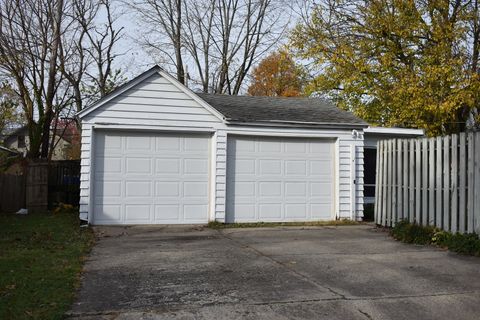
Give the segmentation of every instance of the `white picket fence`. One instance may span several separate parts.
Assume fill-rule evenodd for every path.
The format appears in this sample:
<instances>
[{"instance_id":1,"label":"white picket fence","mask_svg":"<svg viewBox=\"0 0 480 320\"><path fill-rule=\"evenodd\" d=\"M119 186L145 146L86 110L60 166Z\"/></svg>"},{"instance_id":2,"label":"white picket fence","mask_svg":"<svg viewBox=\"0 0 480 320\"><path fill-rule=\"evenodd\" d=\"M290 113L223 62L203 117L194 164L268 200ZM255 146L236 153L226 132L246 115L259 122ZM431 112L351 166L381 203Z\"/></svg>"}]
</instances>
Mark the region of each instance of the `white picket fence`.
<instances>
[{"instance_id":1,"label":"white picket fence","mask_svg":"<svg viewBox=\"0 0 480 320\"><path fill-rule=\"evenodd\" d=\"M377 147L375 218L376 224L391 227L401 220L406 220L427 226L433 226L455 233L480 233L480 132L455 134L441 137L416 139L396 139L379 141Z\"/></svg>"}]
</instances>

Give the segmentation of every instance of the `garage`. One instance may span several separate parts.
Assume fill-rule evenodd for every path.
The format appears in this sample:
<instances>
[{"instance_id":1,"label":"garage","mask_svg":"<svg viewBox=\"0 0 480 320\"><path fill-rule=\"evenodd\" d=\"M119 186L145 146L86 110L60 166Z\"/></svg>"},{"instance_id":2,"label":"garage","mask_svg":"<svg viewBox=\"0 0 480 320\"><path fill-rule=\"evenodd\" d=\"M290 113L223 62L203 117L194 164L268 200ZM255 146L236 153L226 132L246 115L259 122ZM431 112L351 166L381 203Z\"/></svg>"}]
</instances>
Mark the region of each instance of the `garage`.
<instances>
[{"instance_id":1,"label":"garage","mask_svg":"<svg viewBox=\"0 0 480 320\"><path fill-rule=\"evenodd\" d=\"M159 67L154 66L76 114L82 124L80 195L79 211L80 219L92 224L203 224L213 221L221 223L244 222L282 222L345 219L361 220L363 216L364 152L364 131L369 125L351 113L337 107L330 101L317 97L291 97L245 96L194 92Z\"/></svg>"},{"instance_id":2,"label":"garage","mask_svg":"<svg viewBox=\"0 0 480 320\"><path fill-rule=\"evenodd\" d=\"M210 139L207 135L168 133L150 133L119 131L97 131L95 142L94 161L95 165L94 180L94 215L93 220L95 224L169 224L208 223L209 175L209 161Z\"/></svg>"},{"instance_id":3,"label":"garage","mask_svg":"<svg viewBox=\"0 0 480 320\"><path fill-rule=\"evenodd\" d=\"M227 222L251 222L266 221L285 222L300 221L329 220L334 217L334 141L326 139L271 137L233 136L228 138L227 155L227 204L226 208Z\"/></svg>"}]
</instances>

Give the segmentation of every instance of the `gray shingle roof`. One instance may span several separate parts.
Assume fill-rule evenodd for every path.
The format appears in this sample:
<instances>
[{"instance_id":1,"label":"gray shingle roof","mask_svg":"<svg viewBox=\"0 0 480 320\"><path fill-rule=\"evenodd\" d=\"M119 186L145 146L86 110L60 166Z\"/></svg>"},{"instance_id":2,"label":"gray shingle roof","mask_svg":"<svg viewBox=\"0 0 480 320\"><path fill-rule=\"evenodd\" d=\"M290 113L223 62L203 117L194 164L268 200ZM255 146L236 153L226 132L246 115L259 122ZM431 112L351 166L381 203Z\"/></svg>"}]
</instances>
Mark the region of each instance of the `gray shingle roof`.
<instances>
[{"instance_id":1,"label":"gray shingle roof","mask_svg":"<svg viewBox=\"0 0 480 320\"><path fill-rule=\"evenodd\" d=\"M237 96L197 93L201 98L218 111L225 116L226 120L232 122L247 122L251 123L260 122L312 125L342 126L350 126L363 127L368 125L365 121L357 117L352 113L338 108L329 101L318 98L296 98L253 96Z\"/></svg>"}]
</instances>

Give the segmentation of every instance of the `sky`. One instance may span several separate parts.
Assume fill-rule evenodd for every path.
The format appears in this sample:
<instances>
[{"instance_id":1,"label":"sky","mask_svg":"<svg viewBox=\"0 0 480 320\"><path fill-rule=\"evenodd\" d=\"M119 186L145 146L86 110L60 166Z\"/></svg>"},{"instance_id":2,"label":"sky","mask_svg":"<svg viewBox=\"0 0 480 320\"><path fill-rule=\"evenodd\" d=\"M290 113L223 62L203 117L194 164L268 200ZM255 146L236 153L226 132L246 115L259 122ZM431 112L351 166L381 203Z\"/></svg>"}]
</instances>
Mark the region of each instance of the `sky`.
<instances>
[{"instance_id":1,"label":"sky","mask_svg":"<svg viewBox=\"0 0 480 320\"><path fill-rule=\"evenodd\" d=\"M115 3L114 11L118 18L116 21L116 28L123 27L123 37L117 44L116 51L122 54L115 61L115 68L120 68L128 79L132 78L153 66L154 60L149 54L145 52L141 45L136 39L139 39L142 31L142 27L135 13L119 1ZM298 20L299 14L295 12L300 5L304 5L309 0L279 0L288 3L287 8L294 2L298 1L296 9L290 9L291 13L289 19L289 28L293 27ZM282 41L277 44L276 48L282 45L288 40L285 36ZM195 65L189 65L188 70L195 70ZM105 16L101 14L99 20L105 19Z\"/></svg>"}]
</instances>

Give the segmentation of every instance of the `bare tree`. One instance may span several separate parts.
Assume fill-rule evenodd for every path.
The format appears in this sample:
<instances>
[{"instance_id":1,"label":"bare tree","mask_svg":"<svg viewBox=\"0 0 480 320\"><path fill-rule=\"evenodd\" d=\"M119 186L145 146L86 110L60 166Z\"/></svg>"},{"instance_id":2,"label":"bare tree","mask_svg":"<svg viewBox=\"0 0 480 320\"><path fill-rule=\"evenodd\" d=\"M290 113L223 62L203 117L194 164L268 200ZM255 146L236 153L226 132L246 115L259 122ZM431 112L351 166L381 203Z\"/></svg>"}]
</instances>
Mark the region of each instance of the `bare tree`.
<instances>
[{"instance_id":1,"label":"bare tree","mask_svg":"<svg viewBox=\"0 0 480 320\"><path fill-rule=\"evenodd\" d=\"M114 76L112 68L113 61L122 53L115 52L114 49L116 44L121 38L123 34L123 27L117 28L115 27L115 23L119 16L113 12L111 0L101 0L97 2L98 10L105 10L106 22L101 25L93 25L85 24L83 27L88 38L91 46L87 46L85 50L93 61L96 68L96 73L87 72L87 74L94 83L98 89L100 97L102 97L109 93L112 89L108 81Z\"/></svg>"},{"instance_id":2,"label":"bare tree","mask_svg":"<svg viewBox=\"0 0 480 320\"><path fill-rule=\"evenodd\" d=\"M234 94L238 94L251 67L261 55L277 44L288 23L288 18L281 10L282 0L140 0L129 6L136 10L142 22L142 27L146 28L141 43L148 51L163 58L174 57L170 61L177 73L177 78L184 84L184 63L195 66L195 70L191 75L193 81L199 84L204 92L212 92Z\"/></svg>"},{"instance_id":3,"label":"bare tree","mask_svg":"<svg viewBox=\"0 0 480 320\"><path fill-rule=\"evenodd\" d=\"M169 60L171 64L175 66L176 76L179 81L184 84L185 80L184 62L182 52L184 45L182 39L182 32L183 4L184 0L135 0L126 2L126 5L138 13L143 23L142 44L149 50L160 53ZM162 37L154 37L159 31Z\"/></svg>"},{"instance_id":4,"label":"bare tree","mask_svg":"<svg viewBox=\"0 0 480 320\"><path fill-rule=\"evenodd\" d=\"M63 13L64 5L63 0L50 1L46 0L27 0L23 1L2 1L0 19L0 69L14 79L15 89L24 112L29 130L30 147L29 156L47 158L48 154L50 125L55 113L57 91L62 83L57 64L61 39L61 26L64 18Z\"/></svg>"},{"instance_id":5,"label":"bare tree","mask_svg":"<svg viewBox=\"0 0 480 320\"><path fill-rule=\"evenodd\" d=\"M119 16L113 12L111 0L72 0L72 7L69 13L72 19L68 33L63 38L62 55L60 63L62 72L69 82L72 88L77 112L81 110L91 97L96 98L105 96L116 86L111 83L117 75L113 68L113 62L121 53L114 50L117 43L123 36L123 27L118 28L114 25ZM96 20L101 12L105 15L105 23L99 24ZM93 82L93 89L81 90L87 88L92 88L87 82Z\"/></svg>"},{"instance_id":6,"label":"bare tree","mask_svg":"<svg viewBox=\"0 0 480 320\"><path fill-rule=\"evenodd\" d=\"M58 117L69 116L83 108L86 93L82 91L88 81L93 82L100 96L104 95L112 88L112 81L117 75L112 69L112 64L117 55L113 49L121 34L121 30L114 27L115 17L111 9L111 0L74 0L70 1L58 0L5 0L0 3L0 74L11 83L19 104L22 108L24 117L29 130L29 146L28 157L33 158L51 158L56 140ZM98 24L100 10L106 11L106 23L102 25Z\"/></svg>"}]
</instances>

